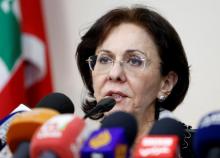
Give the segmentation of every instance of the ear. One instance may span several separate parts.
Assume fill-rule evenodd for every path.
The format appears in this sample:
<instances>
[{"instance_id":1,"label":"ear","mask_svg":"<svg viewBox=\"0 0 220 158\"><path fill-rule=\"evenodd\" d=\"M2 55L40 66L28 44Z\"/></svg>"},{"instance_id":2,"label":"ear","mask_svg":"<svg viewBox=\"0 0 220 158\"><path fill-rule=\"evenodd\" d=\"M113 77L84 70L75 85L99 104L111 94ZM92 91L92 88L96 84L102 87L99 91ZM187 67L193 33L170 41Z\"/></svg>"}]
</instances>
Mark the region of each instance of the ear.
<instances>
[{"instance_id":1,"label":"ear","mask_svg":"<svg viewBox=\"0 0 220 158\"><path fill-rule=\"evenodd\" d=\"M161 96L168 97L168 96L171 92L173 88L176 84L178 80L178 76L174 71L170 71L163 79L161 83L160 91L159 92L157 97L160 98Z\"/></svg>"}]
</instances>

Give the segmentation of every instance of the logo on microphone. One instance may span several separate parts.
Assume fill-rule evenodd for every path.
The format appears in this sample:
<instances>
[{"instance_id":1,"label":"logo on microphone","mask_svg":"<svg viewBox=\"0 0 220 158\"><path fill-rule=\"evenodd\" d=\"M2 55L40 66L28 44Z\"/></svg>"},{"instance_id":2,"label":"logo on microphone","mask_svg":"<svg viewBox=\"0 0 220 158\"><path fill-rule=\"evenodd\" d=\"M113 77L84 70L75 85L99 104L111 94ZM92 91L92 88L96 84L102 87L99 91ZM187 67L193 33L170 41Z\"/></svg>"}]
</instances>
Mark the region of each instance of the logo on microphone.
<instances>
[{"instance_id":1,"label":"logo on microphone","mask_svg":"<svg viewBox=\"0 0 220 158\"><path fill-rule=\"evenodd\" d=\"M96 149L104 146L110 143L112 139L111 136L111 135L108 130L103 130L105 131L102 131L96 134L89 142L89 146L92 148Z\"/></svg>"},{"instance_id":2,"label":"logo on microphone","mask_svg":"<svg viewBox=\"0 0 220 158\"><path fill-rule=\"evenodd\" d=\"M168 157L175 157L175 156L177 153L178 144L179 140L177 136L147 136L145 137L144 137L140 143L140 145L139 143L136 149L135 156L136 157Z\"/></svg>"},{"instance_id":3,"label":"logo on microphone","mask_svg":"<svg viewBox=\"0 0 220 158\"><path fill-rule=\"evenodd\" d=\"M73 118L73 116L71 115L65 114L67 115L59 115L54 117L50 119L44 124L41 127L38 133L37 132L37 137L38 139L51 138L57 138L62 137L62 134L68 124Z\"/></svg>"}]
</instances>

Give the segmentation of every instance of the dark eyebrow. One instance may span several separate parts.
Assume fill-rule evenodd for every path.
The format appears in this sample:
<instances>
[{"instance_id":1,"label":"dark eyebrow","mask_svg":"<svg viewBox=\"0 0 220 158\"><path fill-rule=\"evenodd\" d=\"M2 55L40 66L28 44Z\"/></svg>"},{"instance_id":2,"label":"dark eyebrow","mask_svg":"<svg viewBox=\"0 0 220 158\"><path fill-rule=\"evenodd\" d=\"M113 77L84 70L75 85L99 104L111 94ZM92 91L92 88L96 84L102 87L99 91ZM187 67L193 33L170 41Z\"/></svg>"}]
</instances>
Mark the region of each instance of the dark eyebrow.
<instances>
[{"instance_id":1,"label":"dark eyebrow","mask_svg":"<svg viewBox=\"0 0 220 158\"><path fill-rule=\"evenodd\" d=\"M140 50L136 49L129 49L125 51L125 52L129 53L138 52L146 56L147 54L144 52ZM98 50L97 54L99 54L99 52L112 53L110 50L103 49L99 49L101 50Z\"/></svg>"},{"instance_id":2,"label":"dark eyebrow","mask_svg":"<svg viewBox=\"0 0 220 158\"><path fill-rule=\"evenodd\" d=\"M103 52L111 54L113 53L109 50L103 49L101 49L97 51L97 54L101 53L99 52Z\"/></svg>"},{"instance_id":3,"label":"dark eyebrow","mask_svg":"<svg viewBox=\"0 0 220 158\"><path fill-rule=\"evenodd\" d=\"M137 49L129 49L125 51L128 53L138 52L144 55L145 56L148 54L142 51Z\"/></svg>"}]
</instances>

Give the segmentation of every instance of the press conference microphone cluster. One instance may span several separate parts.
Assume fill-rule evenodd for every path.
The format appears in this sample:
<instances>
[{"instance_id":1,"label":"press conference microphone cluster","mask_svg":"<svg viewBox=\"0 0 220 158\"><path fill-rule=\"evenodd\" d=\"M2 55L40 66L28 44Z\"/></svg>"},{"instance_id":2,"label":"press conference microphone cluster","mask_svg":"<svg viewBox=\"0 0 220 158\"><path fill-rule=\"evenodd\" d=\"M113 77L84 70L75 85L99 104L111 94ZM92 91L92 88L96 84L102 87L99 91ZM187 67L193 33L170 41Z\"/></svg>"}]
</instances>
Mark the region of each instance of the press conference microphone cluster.
<instances>
[{"instance_id":1,"label":"press conference microphone cluster","mask_svg":"<svg viewBox=\"0 0 220 158\"><path fill-rule=\"evenodd\" d=\"M61 93L51 93L45 97L37 104L35 108L28 112L24 112L17 116L11 122L8 129L7 134L7 143L10 149L14 155L13 156L14 158L19 157L29 157L29 144L33 135L37 129L39 127L50 118L54 117L60 113L73 113L74 111L74 106L72 102L68 97Z\"/></svg>"},{"instance_id":2,"label":"press conference microphone cluster","mask_svg":"<svg viewBox=\"0 0 220 158\"><path fill-rule=\"evenodd\" d=\"M86 135L88 135L87 126L85 122L86 118L98 113L102 113L111 110L115 104L116 103L114 99L110 98L105 98L98 102L96 106L96 107L89 112L84 118L82 118L72 115L58 115L50 119L43 124L35 133L32 139L30 152L32 158L75 158L79 157L79 152L84 139L86 139Z\"/></svg>"},{"instance_id":3,"label":"press conference microphone cluster","mask_svg":"<svg viewBox=\"0 0 220 158\"><path fill-rule=\"evenodd\" d=\"M180 156L180 148L179 150L180 143L184 141L184 129L180 122L170 118L163 118L155 123L150 131L148 135L144 136L136 146L134 150L133 157L136 158L179 158Z\"/></svg>"},{"instance_id":4,"label":"press conference microphone cluster","mask_svg":"<svg viewBox=\"0 0 220 158\"><path fill-rule=\"evenodd\" d=\"M208 114L203 117L202 118L199 123L199 125L196 133L195 134L193 141L194 152L195 152L197 158L219 158L220 156L220 111L216 111Z\"/></svg>"}]
</instances>

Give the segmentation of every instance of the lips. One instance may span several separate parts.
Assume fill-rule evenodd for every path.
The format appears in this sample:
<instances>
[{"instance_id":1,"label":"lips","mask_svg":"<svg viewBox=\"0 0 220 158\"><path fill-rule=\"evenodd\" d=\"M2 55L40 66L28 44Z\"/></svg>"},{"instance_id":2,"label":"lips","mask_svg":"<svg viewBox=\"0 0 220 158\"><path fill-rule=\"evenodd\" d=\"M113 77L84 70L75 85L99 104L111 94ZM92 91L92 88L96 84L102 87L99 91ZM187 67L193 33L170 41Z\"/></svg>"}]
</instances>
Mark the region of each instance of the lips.
<instances>
[{"instance_id":1,"label":"lips","mask_svg":"<svg viewBox=\"0 0 220 158\"><path fill-rule=\"evenodd\" d=\"M104 96L109 96L115 99L117 103L118 102L119 102L126 97L127 97L127 95L119 91L110 91Z\"/></svg>"}]
</instances>

